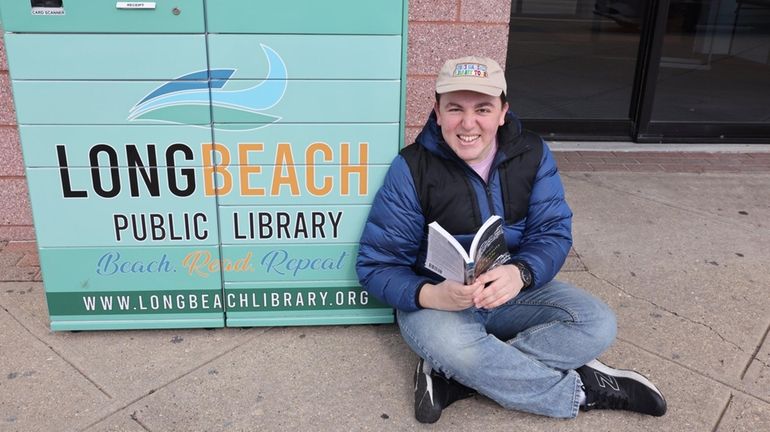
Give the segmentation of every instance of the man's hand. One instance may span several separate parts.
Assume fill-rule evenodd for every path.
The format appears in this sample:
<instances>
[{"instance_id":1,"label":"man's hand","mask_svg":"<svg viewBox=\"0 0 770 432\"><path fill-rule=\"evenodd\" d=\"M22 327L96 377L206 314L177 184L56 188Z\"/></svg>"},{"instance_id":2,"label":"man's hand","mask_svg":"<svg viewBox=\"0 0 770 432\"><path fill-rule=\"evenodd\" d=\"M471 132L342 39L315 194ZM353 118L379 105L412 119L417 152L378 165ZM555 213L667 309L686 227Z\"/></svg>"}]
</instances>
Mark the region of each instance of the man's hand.
<instances>
[{"instance_id":1,"label":"man's hand","mask_svg":"<svg viewBox=\"0 0 770 432\"><path fill-rule=\"evenodd\" d=\"M450 280L445 280L437 285L429 284L425 284L420 292L419 299L420 305L425 308L449 311L457 311L466 309L474 305L474 298L478 296L482 292L484 285L478 282L470 285L466 285Z\"/></svg>"},{"instance_id":2,"label":"man's hand","mask_svg":"<svg viewBox=\"0 0 770 432\"><path fill-rule=\"evenodd\" d=\"M482 290L473 296L473 304L478 308L491 309L501 305L515 297L521 290L523 286L519 268L514 265L509 264L496 267L476 278L476 283L481 283L483 286L488 285Z\"/></svg>"}]
</instances>

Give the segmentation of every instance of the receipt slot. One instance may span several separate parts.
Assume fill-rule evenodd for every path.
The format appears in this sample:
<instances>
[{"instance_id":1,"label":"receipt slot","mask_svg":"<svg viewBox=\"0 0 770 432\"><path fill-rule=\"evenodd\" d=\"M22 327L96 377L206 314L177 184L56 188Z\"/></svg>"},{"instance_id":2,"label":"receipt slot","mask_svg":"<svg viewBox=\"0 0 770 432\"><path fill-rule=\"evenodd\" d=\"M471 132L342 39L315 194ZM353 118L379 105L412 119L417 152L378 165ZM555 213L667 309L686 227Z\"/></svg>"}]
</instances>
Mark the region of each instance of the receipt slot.
<instances>
[{"instance_id":1,"label":"receipt slot","mask_svg":"<svg viewBox=\"0 0 770 432\"><path fill-rule=\"evenodd\" d=\"M292 0L266 5L244 0L160 0L155 2L31 1L0 0L6 48L52 330L77 330L385 323L393 322L393 311L363 292L354 273L358 239L370 205L389 164L403 144L406 26L406 2L387 0L368 2Z\"/></svg>"}]
</instances>

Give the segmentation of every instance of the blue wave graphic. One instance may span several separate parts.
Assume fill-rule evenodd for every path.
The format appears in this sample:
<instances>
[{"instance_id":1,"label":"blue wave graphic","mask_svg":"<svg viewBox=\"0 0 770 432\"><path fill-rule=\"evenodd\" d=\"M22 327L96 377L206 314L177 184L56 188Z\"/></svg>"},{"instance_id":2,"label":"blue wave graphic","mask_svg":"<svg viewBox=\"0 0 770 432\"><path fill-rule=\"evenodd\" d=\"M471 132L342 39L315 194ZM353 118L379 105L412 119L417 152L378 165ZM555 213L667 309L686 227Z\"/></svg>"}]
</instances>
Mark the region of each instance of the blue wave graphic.
<instances>
[{"instance_id":1,"label":"blue wave graphic","mask_svg":"<svg viewBox=\"0 0 770 432\"><path fill-rule=\"evenodd\" d=\"M176 78L172 81L161 86L149 94L138 103L135 107L140 105L147 101L159 96L170 93L192 90L199 90L208 89L207 83L205 82L208 78L208 70L198 71ZM211 71L211 79L228 80L233 74L236 69L215 69ZM225 82L218 81L222 86Z\"/></svg>"},{"instance_id":2,"label":"blue wave graphic","mask_svg":"<svg viewBox=\"0 0 770 432\"><path fill-rule=\"evenodd\" d=\"M232 83L232 77L236 71L235 69L212 69L210 84L205 81L194 82L189 80L205 80L207 71L196 71L177 78L155 89L149 93L129 111L129 120L155 120L167 122L184 123L184 119L172 120L168 109L187 107L199 107L211 105L216 108L248 115L253 114L260 122L267 121L271 123L281 119L264 111L273 107L283 98L287 85L287 70L283 59L271 47L261 44L260 45L268 60L268 72L265 80L249 88L237 90L227 90L228 83ZM153 119L154 110L160 115Z\"/></svg>"},{"instance_id":3,"label":"blue wave graphic","mask_svg":"<svg viewBox=\"0 0 770 432\"><path fill-rule=\"evenodd\" d=\"M250 88L234 91L227 91L220 85L216 91L212 90L211 98L213 106L224 106L242 109L248 111L262 111L271 108L281 100L286 89L287 84L286 80L287 76L287 72L285 64L279 55L274 50L262 44L261 46L267 57L269 66L267 77L264 81Z\"/></svg>"}]
</instances>

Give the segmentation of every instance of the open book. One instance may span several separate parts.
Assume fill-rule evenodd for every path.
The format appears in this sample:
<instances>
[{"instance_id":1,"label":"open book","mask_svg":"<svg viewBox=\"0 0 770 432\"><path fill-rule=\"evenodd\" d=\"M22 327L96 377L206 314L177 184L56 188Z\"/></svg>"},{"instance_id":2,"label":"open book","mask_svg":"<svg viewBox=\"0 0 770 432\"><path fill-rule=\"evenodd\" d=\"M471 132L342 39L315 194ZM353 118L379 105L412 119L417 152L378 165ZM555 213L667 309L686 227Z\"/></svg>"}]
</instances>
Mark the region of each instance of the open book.
<instances>
[{"instance_id":1,"label":"open book","mask_svg":"<svg viewBox=\"0 0 770 432\"><path fill-rule=\"evenodd\" d=\"M445 278L467 284L473 283L476 276L480 275L494 267L507 263L511 257L507 248L503 232L503 219L499 216L493 215L484 223L474 237L470 249L470 253L467 253L457 240L436 222L429 223L427 256L425 266L430 270Z\"/></svg>"}]
</instances>

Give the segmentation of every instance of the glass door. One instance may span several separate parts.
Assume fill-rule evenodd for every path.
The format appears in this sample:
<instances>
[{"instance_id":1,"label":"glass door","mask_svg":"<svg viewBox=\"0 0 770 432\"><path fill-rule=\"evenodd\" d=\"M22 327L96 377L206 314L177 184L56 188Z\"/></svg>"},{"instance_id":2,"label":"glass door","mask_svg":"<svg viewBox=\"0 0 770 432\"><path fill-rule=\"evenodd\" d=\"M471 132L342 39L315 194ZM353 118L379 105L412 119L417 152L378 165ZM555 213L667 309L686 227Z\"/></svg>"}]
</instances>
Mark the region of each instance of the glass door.
<instances>
[{"instance_id":1,"label":"glass door","mask_svg":"<svg viewBox=\"0 0 770 432\"><path fill-rule=\"evenodd\" d=\"M767 141L770 136L770 0L729 1L724 0L670 1L660 3L668 13L657 18L666 24L657 26L655 37L660 53L651 63L650 85L637 136L638 141L706 141L710 142Z\"/></svg>"},{"instance_id":2,"label":"glass door","mask_svg":"<svg viewBox=\"0 0 770 432\"><path fill-rule=\"evenodd\" d=\"M525 126L551 138L578 138L588 136L598 139L630 139L633 125L631 107L636 96L634 90L646 1L515 0L512 4L506 73L510 106L525 121Z\"/></svg>"},{"instance_id":3,"label":"glass door","mask_svg":"<svg viewBox=\"0 0 770 432\"><path fill-rule=\"evenodd\" d=\"M512 4L506 73L512 109L520 115L526 126L552 139L616 139L646 142L703 141L737 142L770 139L770 0L617 0L580 1L576 0L514 0Z\"/></svg>"}]
</instances>

